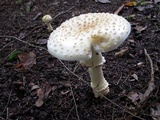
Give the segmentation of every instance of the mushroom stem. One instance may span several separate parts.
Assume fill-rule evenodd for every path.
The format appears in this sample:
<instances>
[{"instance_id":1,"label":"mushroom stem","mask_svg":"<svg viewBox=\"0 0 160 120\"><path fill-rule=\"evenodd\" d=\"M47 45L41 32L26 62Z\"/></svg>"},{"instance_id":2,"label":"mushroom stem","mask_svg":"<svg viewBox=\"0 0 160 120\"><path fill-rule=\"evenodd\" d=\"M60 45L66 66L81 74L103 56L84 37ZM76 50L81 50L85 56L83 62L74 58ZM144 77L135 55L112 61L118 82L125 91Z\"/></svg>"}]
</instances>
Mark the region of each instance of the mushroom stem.
<instances>
[{"instance_id":1,"label":"mushroom stem","mask_svg":"<svg viewBox=\"0 0 160 120\"><path fill-rule=\"evenodd\" d=\"M102 69L102 66L105 61L104 58L100 52L96 52L92 47L92 57L89 61L93 64L89 64L91 65L88 70L90 75L91 81L91 86L93 90L93 92L96 98L97 97L103 97L103 95L106 95L109 91L109 85L107 81L105 80ZM95 62L96 60L96 64Z\"/></svg>"},{"instance_id":2,"label":"mushroom stem","mask_svg":"<svg viewBox=\"0 0 160 120\"><path fill-rule=\"evenodd\" d=\"M46 23L47 27L47 29L49 32L53 31L53 27L52 27L51 23Z\"/></svg>"}]
</instances>

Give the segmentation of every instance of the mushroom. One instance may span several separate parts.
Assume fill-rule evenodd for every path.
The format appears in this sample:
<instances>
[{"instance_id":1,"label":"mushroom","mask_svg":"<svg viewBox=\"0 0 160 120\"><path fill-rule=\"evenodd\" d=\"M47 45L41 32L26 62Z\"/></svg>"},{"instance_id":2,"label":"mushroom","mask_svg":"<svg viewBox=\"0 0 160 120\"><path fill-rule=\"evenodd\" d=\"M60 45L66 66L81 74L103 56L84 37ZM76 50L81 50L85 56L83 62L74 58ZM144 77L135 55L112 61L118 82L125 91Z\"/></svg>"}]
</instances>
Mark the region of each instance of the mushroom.
<instances>
[{"instance_id":1,"label":"mushroom","mask_svg":"<svg viewBox=\"0 0 160 120\"><path fill-rule=\"evenodd\" d=\"M51 25L52 17L50 15L46 15L44 16L43 16L42 20L47 26L47 28L49 32L53 31L53 29Z\"/></svg>"},{"instance_id":2,"label":"mushroom","mask_svg":"<svg viewBox=\"0 0 160 120\"><path fill-rule=\"evenodd\" d=\"M80 63L88 67L89 74L91 79L91 87L96 98L97 97L102 97L105 95L109 92L109 83L105 80L102 69L102 65L104 64L105 60L101 53L111 51L119 47L128 36L131 30L131 26L129 22L125 19L122 17L115 14L105 13L89 13L87 14L83 14L72 18L64 22L50 34L50 36L47 45L49 53L55 57L62 60L76 61L80 61Z\"/></svg>"}]
</instances>

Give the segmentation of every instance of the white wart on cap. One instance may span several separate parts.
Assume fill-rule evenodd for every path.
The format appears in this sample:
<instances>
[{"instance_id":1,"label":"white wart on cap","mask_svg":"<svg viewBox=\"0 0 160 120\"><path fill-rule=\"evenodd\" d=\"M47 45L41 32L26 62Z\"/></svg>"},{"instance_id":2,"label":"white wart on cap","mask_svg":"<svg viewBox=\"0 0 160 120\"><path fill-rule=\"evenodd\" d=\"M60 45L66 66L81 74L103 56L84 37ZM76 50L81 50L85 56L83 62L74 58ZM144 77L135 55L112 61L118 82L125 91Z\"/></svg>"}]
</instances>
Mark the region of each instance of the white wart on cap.
<instances>
[{"instance_id":1,"label":"white wart on cap","mask_svg":"<svg viewBox=\"0 0 160 120\"><path fill-rule=\"evenodd\" d=\"M130 24L127 20L122 17L115 14L105 13L89 13L87 14L83 14L79 16L75 17L72 18L64 22L55 30L51 33L47 45L49 53L55 57L59 59L66 60L78 60L78 61L91 59L90 58L92 57L92 52L91 47L93 47L95 51L100 52L105 52L110 51L115 49L123 43L123 42L128 36L131 30L131 28Z\"/></svg>"}]
</instances>

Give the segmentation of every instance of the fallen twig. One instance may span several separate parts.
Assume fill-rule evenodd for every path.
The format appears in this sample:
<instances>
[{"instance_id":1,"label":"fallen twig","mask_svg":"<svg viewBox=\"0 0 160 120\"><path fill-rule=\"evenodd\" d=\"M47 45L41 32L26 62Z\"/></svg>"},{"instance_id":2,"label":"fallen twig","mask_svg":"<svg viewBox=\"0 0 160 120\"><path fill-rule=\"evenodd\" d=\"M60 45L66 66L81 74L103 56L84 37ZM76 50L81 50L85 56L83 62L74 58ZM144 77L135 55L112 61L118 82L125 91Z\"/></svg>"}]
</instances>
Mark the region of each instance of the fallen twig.
<instances>
[{"instance_id":1,"label":"fallen twig","mask_svg":"<svg viewBox=\"0 0 160 120\"><path fill-rule=\"evenodd\" d=\"M59 16L65 13L66 13L75 7L76 6L72 6L72 7L68 9L65 11L59 13L53 17L52 21ZM77 0L75 3L75 4L79 2L79 0Z\"/></svg>"},{"instance_id":2,"label":"fallen twig","mask_svg":"<svg viewBox=\"0 0 160 120\"><path fill-rule=\"evenodd\" d=\"M3 110L0 114L0 116L6 111L11 99L12 91L12 89L9 94L9 95L6 106L5 106Z\"/></svg>"},{"instance_id":3,"label":"fallen twig","mask_svg":"<svg viewBox=\"0 0 160 120\"><path fill-rule=\"evenodd\" d=\"M70 88L73 99L75 106L76 113L77 119L78 120L80 120L77 107L76 101L74 95L73 90L71 85L70 84ZM70 79L69 78L69 80L70 80Z\"/></svg>"},{"instance_id":4,"label":"fallen twig","mask_svg":"<svg viewBox=\"0 0 160 120\"><path fill-rule=\"evenodd\" d=\"M16 37L12 36L0 36L0 38L12 38L26 44L33 47L41 49L48 51L47 49L42 47L38 46L32 44L22 40ZM135 115L129 111L122 107L117 104L111 100L104 96L103 95L104 98L113 104L121 109L122 109L129 114L133 116L142 120L144 120L138 116ZM64 67L70 72L72 73L70 74L72 74L78 78L82 81L89 86L90 86L86 81L81 78L73 72L66 67L68 66L64 66L66 65L60 60L59 60ZM77 116L78 118L78 113Z\"/></svg>"},{"instance_id":5,"label":"fallen twig","mask_svg":"<svg viewBox=\"0 0 160 120\"><path fill-rule=\"evenodd\" d=\"M144 102L149 96L153 91L155 87L154 80L154 76L153 63L149 54L148 54L146 49L144 49L145 56L148 58L150 65L151 73L150 74L150 78L151 76L149 83L148 82L148 87L145 92L146 93L142 94L140 101L140 104Z\"/></svg>"},{"instance_id":6,"label":"fallen twig","mask_svg":"<svg viewBox=\"0 0 160 120\"><path fill-rule=\"evenodd\" d=\"M83 79L70 70L60 59L59 61L67 71L68 71L74 76L78 78L79 78L79 80L83 81L86 85L91 86L87 83L89 82L87 82Z\"/></svg>"},{"instance_id":7,"label":"fallen twig","mask_svg":"<svg viewBox=\"0 0 160 120\"><path fill-rule=\"evenodd\" d=\"M75 106L75 104L70 110L65 120L68 120L70 115L73 110Z\"/></svg>"},{"instance_id":8,"label":"fallen twig","mask_svg":"<svg viewBox=\"0 0 160 120\"><path fill-rule=\"evenodd\" d=\"M41 49L48 51L46 48L38 46L32 44L22 40L14 36L0 36L0 38L12 38L13 39L21 42L33 47Z\"/></svg>"},{"instance_id":9,"label":"fallen twig","mask_svg":"<svg viewBox=\"0 0 160 120\"><path fill-rule=\"evenodd\" d=\"M124 5L124 4L120 6L114 13L115 14L119 14L119 12L123 9Z\"/></svg>"},{"instance_id":10,"label":"fallen twig","mask_svg":"<svg viewBox=\"0 0 160 120\"><path fill-rule=\"evenodd\" d=\"M133 113L129 111L123 107L120 106L116 103L111 100L105 96L101 94L102 96L112 104L116 106L124 111L129 114L136 118L140 119L141 120L145 120L139 116L137 116ZM83 82L90 87L90 86L85 80L81 78L76 74L69 69L61 60L59 60L62 65L63 65L66 70L67 70L73 75Z\"/></svg>"},{"instance_id":11,"label":"fallen twig","mask_svg":"<svg viewBox=\"0 0 160 120\"><path fill-rule=\"evenodd\" d=\"M61 12L54 16L52 20L53 20L59 16L65 13L66 13L75 7L74 5L73 7L72 7L65 11Z\"/></svg>"}]
</instances>

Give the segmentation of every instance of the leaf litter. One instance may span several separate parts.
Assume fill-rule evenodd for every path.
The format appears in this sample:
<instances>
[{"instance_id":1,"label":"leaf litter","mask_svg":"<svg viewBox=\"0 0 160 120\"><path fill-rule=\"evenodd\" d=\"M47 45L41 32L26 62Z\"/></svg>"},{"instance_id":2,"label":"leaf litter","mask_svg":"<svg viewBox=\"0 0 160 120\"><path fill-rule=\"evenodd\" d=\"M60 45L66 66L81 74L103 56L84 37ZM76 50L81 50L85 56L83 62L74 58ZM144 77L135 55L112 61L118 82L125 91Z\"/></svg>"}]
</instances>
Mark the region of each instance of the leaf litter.
<instances>
[{"instance_id":1,"label":"leaf litter","mask_svg":"<svg viewBox=\"0 0 160 120\"><path fill-rule=\"evenodd\" d=\"M139 101L139 96L137 92L129 92L127 96L134 104L138 99Z\"/></svg>"},{"instance_id":2,"label":"leaf litter","mask_svg":"<svg viewBox=\"0 0 160 120\"><path fill-rule=\"evenodd\" d=\"M155 103L155 105L150 108L151 113L153 120L160 120L160 103Z\"/></svg>"},{"instance_id":3,"label":"leaf litter","mask_svg":"<svg viewBox=\"0 0 160 120\"><path fill-rule=\"evenodd\" d=\"M119 51L115 53L115 57L121 57L128 53L129 52L129 48L127 47L123 49L122 49Z\"/></svg>"},{"instance_id":4,"label":"leaf litter","mask_svg":"<svg viewBox=\"0 0 160 120\"><path fill-rule=\"evenodd\" d=\"M37 96L38 98L36 102L35 103L36 108L37 107L41 107L43 105L44 101L44 100L48 98L49 94L52 90L52 88L50 84L49 83L45 83L41 85L40 88L38 88L36 92L37 92Z\"/></svg>"},{"instance_id":5,"label":"leaf litter","mask_svg":"<svg viewBox=\"0 0 160 120\"><path fill-rule=\"evenodd\" d=\"M65 116L66 114L65 109L63 109L63 105L61 109L63 112L56 111L57 109L51 106L52 107L45 107L45 105L42 107L44 107L45 108L38 110L43 112L43 109L49 113L52 113L53 116L48 115L50 116L49 117L47 116L48 119L59 119L57 118L58 116L60 120L62 117L59 117L59 112L62 116ZM44 116L38 115L40 116L36 116L40 113L37 112L36 114L37 109L37 107L34 111L34 109L28 112L32 112L32 114L27 114L27 117L30 117L30 119L39 119ZM41 93L38 93L41 99L42 105L43 105L45 101L44 97L42 100L43 89L41 87L41 85L39 87L39 85L32 88L34 89L31 89L35 92L37 91ZM101 107L101 101L99 106L98 104L97 107L96 107L92 105L88 109L85 105L84 107L87 111L87 112L88 118L92 119L91 116L92 118L91 112L88 112L89 111L93 108L98 109L98 107ZM136 98L139 98L135 96L140 93L139 92L135 90L133 86L130 87L134 90L131 91L136 91L130 95L131 97L131 101L135 101L136 103ZM147 42L144 41L148 38L146 36L149 36L145 33L151 34L150 33L144 30L145 35L146 34L142 39L146 45L145 47L148 49L149 45L151 48L151 50L149 47L149 51L151 51L152 50L152 46L145 43ZM80 108L78 103L78 107L77 105L80 115L81 115L80 118L84 119L84 117L83 113L86 114L86 112L84 112L84 108L82 113L81 111L81 106ZM122 14L123 15L127 15L125 13L126 11L130 11L130 9L134 8L134 10L136 10L134 5L133 7L128 8L124 7L126 8L121 12ZM59 100L62 100L62 103L65 103L67 99L65 98L64 102L62 99L56 98L53 96L52 96L55 103ZM139 14L143 14L141 11L141 13L138 11L132 11L134 12L131 12L130 16L135 15L136 17L137 13L135 12L139 12ZM148 22L146 21L142 22L142 19L140 22L143 24L142 27L148 25L149 22L150 24L149 20ZM21 115L13 116L17 119L23 118L26 116L22 116L25 114ZM145 60L140 58L143 58L140 56L139 55L137 59L137 57L135 54L135 60L139 60L141 61ZM71 113L69 116L69 119L73 119L74 115L72 113L72 108L71 110L70 109ZM103 117L101 118L100 117L104 115L104 114L99 115L95 115L95 117L100 119L104 119ZM87 102L85 101L79 101L80 104L83 103L86 105ZM113 119L117 119L115 115L116 115L113 110L113 118ZM138 66L140 63L138 64L137 61L132 60L135 62L130 65L133 66L136 62ZM147 103L151 101L143 102L143 105L147 106L146 102ZM132 32L133 36L131 34L132 39L136 36L134 36L134 31ZM47 73L43 73L47 75L49 74L50 70L47 70ZM102 102L106 105L104 106L108 106L108 102ZM147 112L146 112L139 117L144 117L142 116L149 113ZM153 112L153 117L157 117L158 116L154 113ZM42 41L39 45L44 45L43 40ZM4 114L3 114L2 118L3 116L4 118L8 115ZM6 111L12 109L7 106L8 107ZM138 45L139 40L135 39L137 43ZM19 106L20 104L21 106L18 108L21 110L20 108L23 104L21 105L21 103L20 101ZM149 26L147 28L147 29L152 30ZM58 68L55 67L51 70L55 71L53 70ZM141 80L141 76L139 76L139 81ZM143 86L147 85L145 84L139 84ZM158 12L155 11L155 15L156 17L156 12L158 15ZM2 101L4 99L3 96L1 97ZM94 102L90 102L89 100L89 103L94 104ZM70 104L69 102L71 108L71 105L73 105L71 101ZM144 47L143 45L139 45L140 47ZM136 45L135 51L138 49ZM37 69L33 68L33 70L37 71ZM153 107L155 112L157 109ZM137 20L133 21L132 20L132 25L135 21ZM152 51L151 54L153 55L154 52ZM137 73L141 73L144 71L141 71ZM74 93L75 95L77 91L74 91ZM116 92L114 92L115 97L116 96ZM110 9L110 11L113 11L113 9ZM32 74L35 78L36 78L36 76ZM145 76L145 79L149 79ZM41 88L41 90L38 91L39 88ZM52 79L53 76L49 77ZM39 79L40 84L41 84L41 81ZM125 113L121 113L124 115L125 115ZM128 17L130 15L128 14L127 14ZM155 44L156 44L156 42L152 43ZM57 72L56 75L59 75ZM153 14L152 10L151 13L152 14ZM141 110L144 108L140 108ZM101 112L103 113L103 109ZM137 19L140 20L141 18ZM155 56L156 57L155 55L153 58L153 60ZM122 87L123 89L123 86L119 86ZM116 91L117 89L113 90ZM90 96L89 94L87 97ZM109 114L105 114L106 116L107 115ZM118 114L117 117L119 117L119 116ZM117 1L116 1L117 3L119 2ZM54 4L53 2L52 6ZM111 2L110 6L112 4ZM143 12L145 10L144 8ZM149 40L148 43L150 43ZM37 67L39 67L38 64ZM142 66L145 67L145 66L146 65ZM147 70L149 69L147 68L146 68ZM52 71L50 72L54 73ZM34 77L31 78L34 79ZM112 90L111 93L113 93ZM66 119L65 118L65 117L62 118ZM121 118L119 118L119 119L123 119ZM119 65L115 66L116 67ZM28 75L27 73L26 76ZM3 88L2 85L1 87ZM122 116L123 117L124 119L124 116ZM107 5L106 3L105 5ZM114 9L116 9L115 7ZM98 8L97 10L99 10ZM29 35L28 37L30 37ZM35 44L37 44L36 42ZM127 44L129 44L128 42ZM142 77L144 77L143 75ZM137 85L136 83L135 85ZM95 99L94 101L96 101ZM12 100L11 102L13 102ZM51 108L51 112L50 110ZM15 109L14 111L16 111ZM150 113L149 115L151 115ZM55 13L56 15L56 12ZM155 37L156 39L156 36ZM109 64L109 61L108 62ZM110 98L110 95L109 96ZM38 99L38 96L37 97ZM76 98L77 100L77 97ZM85 99L86 101L86 98ZM5 105L5 102L4 103Z\"/></svg>"},{"instance_id":6,"label":"leaf litter","mask_svg":"<svg viewBox=\"0 0 160 120\"><path fill-rule=\"evenodd\" d=\"M32 67L32 66L36 64L36 55L32 52L28 52L30 53L23 53L18 55L18 57L20 61L20 63L16 65L16 68L28 69Z\"/></svg>"}]
</instances>

